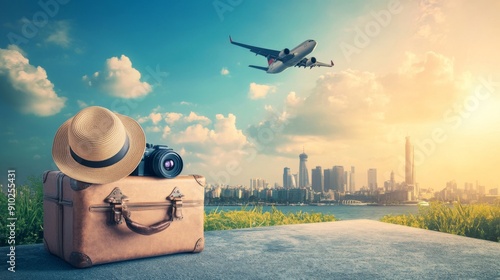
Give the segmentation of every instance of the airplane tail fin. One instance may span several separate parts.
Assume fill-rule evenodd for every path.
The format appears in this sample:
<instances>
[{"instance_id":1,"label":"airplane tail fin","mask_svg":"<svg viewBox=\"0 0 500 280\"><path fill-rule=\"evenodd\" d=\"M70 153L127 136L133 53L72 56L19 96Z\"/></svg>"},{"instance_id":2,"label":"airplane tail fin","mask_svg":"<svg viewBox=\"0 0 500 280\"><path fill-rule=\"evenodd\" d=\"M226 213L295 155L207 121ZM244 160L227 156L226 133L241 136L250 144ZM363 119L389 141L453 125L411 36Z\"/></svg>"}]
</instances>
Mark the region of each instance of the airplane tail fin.
<instances>
[{"instance_id":1,"label":"airplane tail fin","mask_svg":"<svg viewBox=\"0 0 500 280\"><path fill-rule=\"evenodd\" d=\"M268 71L268 67L257 66L253 65L249 65L249 67L255 68L260 70L267 71Z\"/></svg>"},{"instance_id":2,"label":"airplane tail fin","mask_svg":"<svg viewBox=\"0 0 500 280\"><path fill-rule=\"evenodd\" d=\"M269 66L275 61L275 58L270 57L272 56L267 56L268 67Z\"/></svg>"},{"instance_id":3,"label":"airplane tail fin","mask_svg":"<svg viewBox=\"0 0 500 280\"><path fill-rule=\"evenodd\" d=\"M272 64L275 60L274 58L269 58L267 59L268 63L268 66Z\"/></svg>"}]
</instances>

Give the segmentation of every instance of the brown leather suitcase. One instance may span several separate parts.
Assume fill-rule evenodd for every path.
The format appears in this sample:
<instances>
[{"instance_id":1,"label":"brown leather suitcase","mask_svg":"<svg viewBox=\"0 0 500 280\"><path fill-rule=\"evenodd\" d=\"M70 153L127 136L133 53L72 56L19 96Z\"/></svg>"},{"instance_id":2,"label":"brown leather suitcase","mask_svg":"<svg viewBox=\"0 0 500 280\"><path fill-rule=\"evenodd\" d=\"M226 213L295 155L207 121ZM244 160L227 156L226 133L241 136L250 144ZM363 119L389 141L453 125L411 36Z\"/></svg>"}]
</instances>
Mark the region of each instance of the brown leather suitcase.
<instances>
[{"instance_id":1,"label":"brown leather suitcase","mask_svg":"<svg viewBox=\"0 0 500 280\"><path fill-rule=\"evenodd\" d=\"M47 250L79 268L89 267L96 264L185 252L201 252L204 247L204 191L205 177L197 175L187 175L169 179L152 177L130 176L116 182L99 185L86 184L75 180L58 171L48 171L43 174L44 194L44 242Z\"/></svg>"}]
</instances>

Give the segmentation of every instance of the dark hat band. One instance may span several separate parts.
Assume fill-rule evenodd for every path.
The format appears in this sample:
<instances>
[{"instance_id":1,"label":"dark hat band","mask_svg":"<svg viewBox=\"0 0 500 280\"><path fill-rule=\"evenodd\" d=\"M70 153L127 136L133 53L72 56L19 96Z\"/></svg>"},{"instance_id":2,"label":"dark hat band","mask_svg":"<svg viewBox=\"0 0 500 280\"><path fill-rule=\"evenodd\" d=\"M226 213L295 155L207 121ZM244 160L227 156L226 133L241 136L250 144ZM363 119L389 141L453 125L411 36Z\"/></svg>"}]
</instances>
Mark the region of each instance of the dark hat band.
<instances>
[{"instance_id":1,"label":"dark hat band","mask_svg":"<svg viewBox=\"0 0 500 280\"><path fill-rule=\"evenodd\" d=\"M125 140L125 141L125 142L120 151L113 156L105 160L99 161L92 161L84 159L79 156L70 148L70 153L73 159L80 164L87 167L94 168L101 168L110 166L117 163L118 162L124 158L127 153L129 149L129 141L128 134Z\"/></svg>"}]
</instances>

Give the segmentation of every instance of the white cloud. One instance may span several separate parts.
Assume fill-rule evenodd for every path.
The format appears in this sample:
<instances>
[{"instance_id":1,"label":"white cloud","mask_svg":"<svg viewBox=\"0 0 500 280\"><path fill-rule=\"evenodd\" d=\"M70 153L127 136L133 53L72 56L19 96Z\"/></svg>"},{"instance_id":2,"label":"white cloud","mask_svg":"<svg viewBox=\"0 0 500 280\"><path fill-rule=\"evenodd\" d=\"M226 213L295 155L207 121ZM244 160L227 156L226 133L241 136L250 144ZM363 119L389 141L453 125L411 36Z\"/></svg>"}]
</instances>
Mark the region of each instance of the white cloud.
<instances>
[{"instance_id":1,"label":"white cloud","mask_svg":"<svg viewBox=\"0 0 500 280\"><path fill-rule=\"evenodd\" d=\"M194 125L188 126L185 130L180 132L176 134L174 141L174 142L178 144L195 143L202 145L203 144L209 139L210 131L209 129L200 124L196 124Z\"/></svg>"},{"instance_id":2,"label":"white cloud","mask_svg":"<svg viewBox=\"0 0 500 280\"><path fill-rule=\"evenodd\" d=\"M158 122L158 125L146 128L147 136L150 141L154 143L163 143L169 145L177 151L183 151L182 155L186 168L189 163L189 166L197 170L185 172L199 173L203 170L207 172L216 168L224 168L227 163L241 160L245 154L245 150L249 144L246 137L241 130L237 128L236 121L236 117L233 113L226 116L218 113L213 120L207 117L199 115L193 112L186 116L180 113L172 112L162 114L164 122ZM148 115L147 119L139 117L145 123L153 122Z\"/></svg>"},{"instance_id":3,"label":"white cloud","mask_svg":"<svg viewBox=\"0 0 500 280\"><path fill-rule=\"evenodd\" d=\"M230 74L229 70L225 67L223 67L220 72L222 76L226 76Z\"/></svg>"},{"instance_id":4,"label":"white cloud","mask_svg":"<svg viewBox=\"0 0 500 280\"><path fill-rule=\"evenodd\" d=\"M268 95L267 94L276 92L276 87L274 86L259 84L253 82L251 83L250 83L248 95L250 99L260 99L264 98Z\"/></svg>"},{"instance_id":5,"label":"white cloud","mask_svg":"<svg viewBox=\"0 0 500 280\"><path fill-rule=\"evenodd\" d=\"M137 69L133 68L131 60L126 55L121 55L121 57L112 57L106 60L105 68L100 72L96 72L90 77L86 75L82 79L87 82L89 86L95 86L112 96L124 98L136 98L144 96L151 92L152 88L150 84L146 82L141 82L141 74Z\"/></svg>"},{"instance_id":6,"label":"white cloud","mask_svg":"<svg viewBox=\"0 0 500 280\"><path fill-rule=\"evenodd\" d=\"M49 116L58 113L65 105L66 98L58 96L54 90L54 86L47 76L45 69L39 66L36 67L30 64L28 59L20 52L18 47L10 47L7 49L0 49L0 89L2 96L16 108L25 114L32 114L42 116Z\"/></svg>"},{"instance_id":7,"label":"white cloud","mask_svg":"<svg viewBox=\"0 0 500 280\"><path fill-rule=\"evenodd\" d=\"M81 100L77 100L78 107L80 108L84 108L89 106L87 103Z\"/></svg>"},{"instance_id":8,"label":"white cloud","mask_svg":"<svg viewBox=\"0 0 500 280\"><path fill-rule=\"evenodd\" d=\"M298 97L297 96L295 92L290 92L287 96L285 103L287 106L288 107L293 107L298 105L302 103L303 101L304 100Z\"/></svg>"},{"instance_id":9,"label":"white cloud","mask_svg":"<svg viewBox=\"0 0 500 280\"><path fill-rule=\"evenodd\" d=\"M390 120L400 122L413 122L427 120L434 120L442 118L444 112L458 99L464 96L466 93L463 88L464 79L467 77L468 73L455 73L454 60L443 55L433 52L427 52L421 55L408 52L405 60L397 73L378 78L381 82L385 92L390 98L390 110L387 110L387 116Z\"/></svg>"},{"instance_id":10,"label":"white cloud","mask_svg":"<svg viewBox=\"0 0 500 280\"><path fill-rule=\"evenodd\" d=\"M157 124L158 122L162 120L162 114L160 113L150 113L149 118L150 116L150 118L153 123L153 124Z\"/></svg>"},{"instance_id":11,"label":"white cloud","mask_svg":"<svg viewBox=\"0 0 500 280\"><path fill-rule=\"evenodd\" d=\"M70 27L68 22L66 21L58 21L54 23L52 27L51 34L47 37L46 42L55 44L65 48L69 47L71 40L69 36L69 31Z\"/></svg>"},{"instance_id":12,"label":"white cloud","mask_svg":"<svg viewBox=\"0 0 500 280\"><path fill-rule=\"evenodd\" d=\"M142 124L148 121L149 120L149 116L142 116L144 117L139 116L137 119L138 123Z\"/></svg>"},{"instance_id":13,"label":"white cloud","mask_svg":"<svg viewBox=\"0 0 500 280\"><path fill-rule=\"evenodd\" d=\"M170 112L165 114L165 122L170 125L171 125L181 119L183 115L180 113Z\"/></svg>"},{"instance_id":14,"label":"white cloud","mask_svg":"<svg viewBox=\"0 0 500 280\"><path fill-rule=\"evenodd\" d=\"M161 131L161 128L158 126L149 126L145 128L146 133L147 132L151 132L156 133Z\"/></svg>"},{"instance_id":15,"label":"white cloud","mask_svg":"<svg viewBox=\"0 0 500 280\"><path fill-rule=\"evenodd\" d=\"M296 97L295 93L291 93L287 96L286 101L289 118L284 132L297 135L329 136L340 135L346 136L358 132L359 127L364 127L377 120L383 113L384 107L388 100L383 91L378 80L374 74L367 72L349 70L333 73L329 73L319 78L316 86L308 97L302 100Z\"/></svg>"},{"instance_id":16,"label":"white cloud","mask_svg":"<svg viewBox=\"0 0 500 280\"><path fill-rule=\"evenodd\" d=\"M214 130L210 132L210 137L215 145L221 145L225 147L231 147L236 148L240 147L246 143L246 139L241 130L236 129L236 116L232 114L228 114L227 118L220 114L216 114L216 120L214 126Z\"/></svg>"},{"instance_id":17,"label":"white cloud","mask_svg":"<svg viewBox=\"0 0 500 280\"><path fill-rule=\"evenodd\" d=\"M350 69L333 73L328 73L319 77L315 86L305 98L299 98L295 92L290 92L284 100L285 107L282 113L271 114L257 124L251 125L246 134L268 154L276 154L290 156L296 155L302 143L315 143L309 150L319 155L350 146L357 142L361 145L374 145L379 142L372 139L378 138L383 143L395 125L422 125L435 121L443 121L443 116L447 110L453 109L454 104L458 101L463 103L467 93L467 85L470 79L466 73L456 73L453 59L434 52L428 52L420 55L408 53L397 72L381 75L370 72ZM268 105L266 111L276 110ZM362 142L370 139L374 141Z\"/></svg>"},{"instance_id":18,"label":"white cloud","mask_svg":"<svg viewBox=\"0 0 500 280\"><path fill-rule=\"evenodd\" d=\"M170 133L171 132L171 128L169 126L165 126L163 129L162 139L166 139Z\"/></svg>"},{"instance_id":19,"label":"white cloud","mask_svg":"<svg viewBox=\"0 0 500 280\"><path fill-rule=\"evenodd\" d=\"M160 108L156 108L147 116L138 116L137 121L142 124L145 123L150 122L154 125L163 125L162 120L168 125L178 125L182 126L186 124L193 123L199 123L205 125L210 124L211 120L207 117L202 115L198 115L197 113L191 111L189 115L185 116L181 113L173 112L169 112L163 113L159 112Z\"/></svg>"},{"instance_id":20,"label":"white cloud","mask_svg":"<svg viewBox=\"0 0 500 280\"><path fill-rule=\"evenodd\" d=\"M439 42L445 39L448 28L446 22L446 18L445 11L448 5L447 1L431 1L425 0L419 2L419 16L417 19L417 30L416 35L429 40L434 43Z\"/></svg>"},{"instance_id":21,"label":"white cloud","mask_svg":"<svg viewBox=\"0 0 500 280\"><path fill-rule=\"evenodd\" d=\"M197 113L191 112L190 112L189 116L184 117L184 120L190 123L191 122L199 122L203 124L208 124L211 122L209 118L205 116L201 116L196 114Z\"/></svg>"},{"instance_id":22,"label":"white cloud","mask_svg":"<svg viewBox=\"0 0 500 280\"><path fill-rule=\"evenodd\" d=\"M179 149L185 149L187 158L183 161L193 163L193 168L198 168L194 173L204 170L209 175L211 171L224 169L228 163L238 162L242 161L247 152L249 144L246 137L241 130L236 127L236 115L230 114L226 117L221 114L216 114L213 127L206 127L200 123L191 125L184 129L177 132L172 132L167 141Z\"/></svg>"}]
</instances>

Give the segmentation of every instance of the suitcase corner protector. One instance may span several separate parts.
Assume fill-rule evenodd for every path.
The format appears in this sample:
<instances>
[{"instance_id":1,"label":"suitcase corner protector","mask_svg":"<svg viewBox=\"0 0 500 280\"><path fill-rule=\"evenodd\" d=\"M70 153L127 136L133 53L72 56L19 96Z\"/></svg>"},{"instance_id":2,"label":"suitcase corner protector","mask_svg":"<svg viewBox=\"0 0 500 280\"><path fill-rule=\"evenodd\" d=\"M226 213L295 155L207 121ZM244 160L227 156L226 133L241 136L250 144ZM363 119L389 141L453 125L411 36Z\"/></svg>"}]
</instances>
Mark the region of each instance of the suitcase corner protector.
<instances>
[{"instance_id":1,"label":"suitcase corner protector","mask_svg":"<svg viewBox=\"0 0 500 280\"><path fill-rule=\"evenodd\" d=\"M193 177L200 186L204 187L205 185L205 177L201 175L192 174L194 175L192 175Z\"/></svg>"},{"instance_id":2,"label":"suitcase corner protector","mask_svg":"<svg viewBox=\"0 0 500 280\"><path fill-rule=\"evenodd\" d=\"M72 252L70 255L69 259L69 263L75 267L80 268L87 268L92 266L92 262L91 258L87 255L83 253L77 252Z\"/></svg>"},{"instance_id":3,"label":"suitcase corner protector","mask_svg":"<svg viewBox=\"0 0 500 280\"><path fill-rule=\"evenodd\" d=\"M204 238L202 237L203 238L199 238L196 243L194 248L193 253L197 253L201 252L204 248Z\"/></svg>"}]
</instances>

